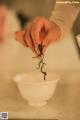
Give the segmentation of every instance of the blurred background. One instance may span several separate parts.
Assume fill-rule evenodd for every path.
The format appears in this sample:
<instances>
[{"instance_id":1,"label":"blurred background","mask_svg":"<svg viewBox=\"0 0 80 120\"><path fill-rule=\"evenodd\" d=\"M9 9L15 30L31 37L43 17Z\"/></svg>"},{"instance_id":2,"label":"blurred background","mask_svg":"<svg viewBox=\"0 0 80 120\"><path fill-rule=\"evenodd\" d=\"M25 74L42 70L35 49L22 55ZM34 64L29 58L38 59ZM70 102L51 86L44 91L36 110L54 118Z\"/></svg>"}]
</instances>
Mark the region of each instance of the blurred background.
<instances>
[{"instance_id":1,"label":"blurred background","mask_svg":"<svg viewBox=\"0 0 80 120\"><path fill-rule=\"evenodd\" d=\"M43 16L49 18L50 14L51 16L51 12L53 9L55 4L55 0L1 0L5 2L3 3L7 3L5 4L11 8L11 9L15 11L21 23L22 27L26 24L25 23L33 19L34 17L39 16Z\"/></svg>"}]
</instances>

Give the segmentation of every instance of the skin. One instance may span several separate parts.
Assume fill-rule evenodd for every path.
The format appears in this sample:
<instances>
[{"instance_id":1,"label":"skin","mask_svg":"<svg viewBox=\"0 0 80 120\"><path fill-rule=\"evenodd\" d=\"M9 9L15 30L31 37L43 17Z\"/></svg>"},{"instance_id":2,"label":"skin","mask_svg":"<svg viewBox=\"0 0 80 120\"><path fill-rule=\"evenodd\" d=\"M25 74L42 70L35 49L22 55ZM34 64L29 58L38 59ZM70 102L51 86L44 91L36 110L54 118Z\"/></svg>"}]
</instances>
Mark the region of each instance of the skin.
<instances>
[{"instance_id":1,"label":"skin","mask_svg":"<svg viewBox=\"0 0 80 120\"><path fill-rule=\"evenodd\" d=\"M34 53L35 51L36 56L37 55L39 54L38 45L41 44L44 46L43 52L45 52L45 51L49 45L53 42L57 41L60 37L61 35L61 31L59 27L56 23L52 22L45 18L38 16L40 17L36 17L28 26L27 29L23 30L25 31L16 32L15 34L16 40L23 44L25 46L31 48Z\"/></svg>"},{"instance_id":2,"label":"skin","mask_svg":"<svg viewBox=\"0 0 80 120\"><path fill-rule=\"evenodd\" d=\"M5 42L7 38L7 15L8 11L6 7L7 6L5 6L1 4L0 5L0 43L5 43Z\"/></svg>"}]
</instances>

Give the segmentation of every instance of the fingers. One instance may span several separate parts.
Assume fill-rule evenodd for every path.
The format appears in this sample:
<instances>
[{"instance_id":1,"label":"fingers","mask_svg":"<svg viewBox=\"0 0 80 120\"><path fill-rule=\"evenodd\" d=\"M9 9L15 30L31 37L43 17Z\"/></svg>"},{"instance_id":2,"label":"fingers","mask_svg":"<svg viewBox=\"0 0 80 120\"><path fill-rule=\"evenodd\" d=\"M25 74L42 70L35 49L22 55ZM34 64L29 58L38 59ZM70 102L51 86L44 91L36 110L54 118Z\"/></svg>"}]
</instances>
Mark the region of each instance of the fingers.
<instances>
[{"instance_id":1,"label":"fingers","mask_svg":"<svg viewBox=\"0 0 80 120\"><path fill-rule=\"evenodd\" d=\"M38 48L38 46L40 43L41 45L44 39L45 39L48 29L49 25L49 21L44 18L40 17L37 17L33 22L31 32L32 39L35 47L35 50L38 56L40 53L40 52Z\"/></svg>"},{"instance_id":2,"label":"fingers","mask_svg":"<svg viewBox=\"0 0 80 120\"><path fill-rule=\"evenodd\" d=\"M54 31L49 31L45 39L43 40L43 45L47 47L49 44L51 44L51 42L53 42L53 39L55 40L56 33ZM53 36L53 34L55 35ZM54 33L55 33L55 34Z\"/></svg>"},{"instance_id":3,"label":"fingers","mask_svg":"<svg viewBox=\"0 0 80 120\"><path fill-rule=\"evenodd\" d=\"M48 20L45 19L41 17L37 17L33 22L31 33L33 40L35 40L35 41L38 45L42 43L42 41L44 38L45 34L48 29Z\"/></svg>"},{"instance_id":4,"label":"fingers","mask_svg":"<svg viewBox=\"0 0 80 120\"><path fill-rule=\"evenodd\" d=\"M25 43L26 41L28 45L32 50L34 52L37 54L37 52L35 48L35 44L34 40L33 40L31 35L32 23L28 24L28 25L25 35Z\"/></svg>"},{"instance_id":5,"label":"fingers","mask_svg":"<svg viewBox=\"0 0 80 120\"><path fill-rule=\"evenodd\" d=\"M47 35L43 42L43 45L47 47L49 45L53 42L54 42L58 39L59 39L61 35L61 31L59 27L54 25L53 28L52 26L50 30L49 30Z\"/></svg>"},{"instance_id":6,"label":"fingers","mask_svg":"<svg viewBox=\"0 0 80 120\"><path fill-rule=\"evenodd\" d=\"M23 45L27 47L28 47L27 41L26 44L24 40L25 36L25 31L20 31L22 32L16 32L15 35L16 40L18 41Z\"/></svg>"},{"instance_id":7,"label":"fingers","mask_svg":"<svg viewBox=\"0 0 80 120\"><path fill-rule=\"evenodd\" d=\"M33 42L31 38L30 32L31 28L31 24L30 23L27 29L27 30L19 32L16 32L15 35L16 40L26 47L32 48L31 49L32 51L36 53L34 54L37 54L35 50Z\"/></svg>"},{"instance_id":8,"label":"fingers","mask_svg":"<svg viewBox=\"0 0 80 120\"><path fill-rule=\"evenodd\" d=\"M25 34L25 40L24 40L27 44L32 50L34 53L34 48L30 35L30 31L28 29Z\"/></svg>"}]
</instances>

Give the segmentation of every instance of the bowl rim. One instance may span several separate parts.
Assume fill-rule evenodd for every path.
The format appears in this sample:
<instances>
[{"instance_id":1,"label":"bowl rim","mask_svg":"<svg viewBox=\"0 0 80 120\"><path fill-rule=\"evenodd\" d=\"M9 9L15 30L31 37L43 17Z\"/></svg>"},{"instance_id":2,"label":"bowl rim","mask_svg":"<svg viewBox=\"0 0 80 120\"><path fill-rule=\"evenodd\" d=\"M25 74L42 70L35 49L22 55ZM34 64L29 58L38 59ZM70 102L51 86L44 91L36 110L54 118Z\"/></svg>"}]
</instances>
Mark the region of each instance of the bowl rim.
<instances>
[{"instance_id":1,"label":"bowl rim","mask_svg":"<svg viewBox=\"0 0 80 120\"><path fill-rule=\"evenodd\" d=\"M25 83L21 83L24 84L32 84L30 85L36 84L34 85L43 84L49 84L54 83L60 80L61 78L62 77L58 74L53 72L50 72L51 74L54 73L52 74L56 76L56 79L54 80L47 81L49 80L37 81L33 82L29 81ZM27 73L31 73L32 72L28 72L24 73L20 73L16 75L13 79L16 83L18 83L22 81L23 80L19 79L20 77L27 74Z\"/></svg>"}]
</instances>

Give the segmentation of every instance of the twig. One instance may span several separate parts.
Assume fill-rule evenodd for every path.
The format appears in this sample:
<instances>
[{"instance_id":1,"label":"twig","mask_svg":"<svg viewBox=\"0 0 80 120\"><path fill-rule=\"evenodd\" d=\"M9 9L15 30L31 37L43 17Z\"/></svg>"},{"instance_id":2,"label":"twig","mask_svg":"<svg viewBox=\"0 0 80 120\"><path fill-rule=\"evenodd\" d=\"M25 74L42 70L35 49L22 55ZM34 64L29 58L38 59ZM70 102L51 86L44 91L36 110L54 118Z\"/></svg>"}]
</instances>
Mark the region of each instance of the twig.
<instances>
[{"instance_id":1,"label":"twig","mask_svg":"<svg viewBox=\"0 0 80 120\"><path fill-rule=\"evenodd\" d=\"M40 69L41 72L44 76L44 80L46 80L46 76L47 74L44 70L43 72L44 65L46 65L44 61L44 57L43 50L45 46L44 46L41 44L39 44L38 47L38 49L40 53L38 56L32 58L42 57L41 58L41 59L39 63L38 64L38 68L36 69Z\"/></svg>"}]
</instances>

